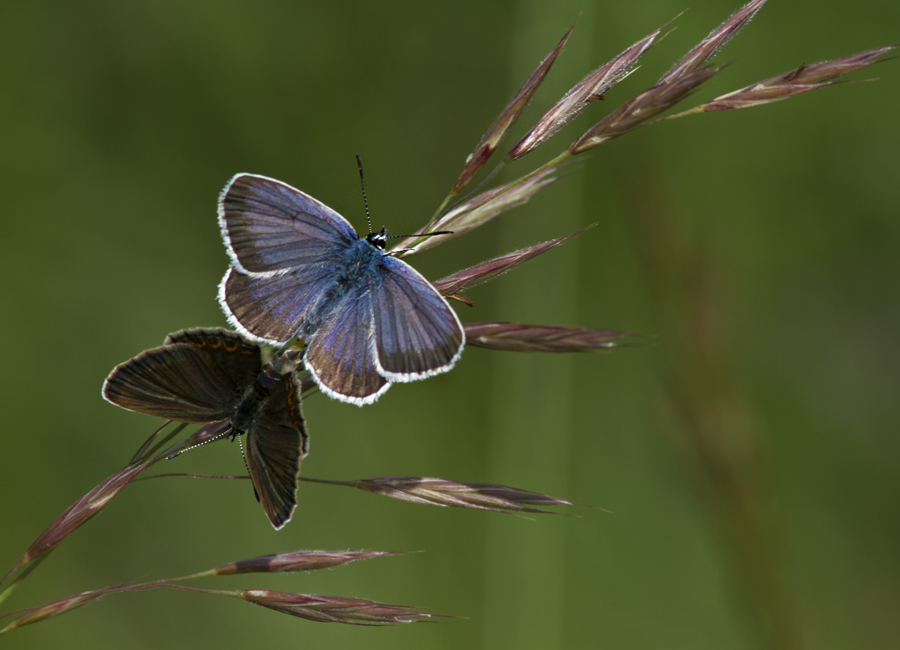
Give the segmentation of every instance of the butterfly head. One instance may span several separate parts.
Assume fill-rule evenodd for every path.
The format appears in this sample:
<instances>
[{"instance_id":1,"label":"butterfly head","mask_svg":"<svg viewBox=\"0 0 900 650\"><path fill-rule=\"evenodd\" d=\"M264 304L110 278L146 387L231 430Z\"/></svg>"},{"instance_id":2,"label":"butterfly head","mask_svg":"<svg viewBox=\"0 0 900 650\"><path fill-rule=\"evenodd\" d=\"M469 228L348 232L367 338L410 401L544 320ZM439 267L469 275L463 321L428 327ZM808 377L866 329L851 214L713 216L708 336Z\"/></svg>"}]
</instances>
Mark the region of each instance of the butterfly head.
<instances>
[{"instance_id":1,"label":"butterfly head","mask_svg":"<svg viewBox=\"0 0 900 650\"><path fill-rule=\"evenodd\" d=\"M388 237L388 231L383 227L380 232L374 233L370 233L366 238L367 242L380 250L384 250L385 248Z\"/></svg>"}]
</instances>

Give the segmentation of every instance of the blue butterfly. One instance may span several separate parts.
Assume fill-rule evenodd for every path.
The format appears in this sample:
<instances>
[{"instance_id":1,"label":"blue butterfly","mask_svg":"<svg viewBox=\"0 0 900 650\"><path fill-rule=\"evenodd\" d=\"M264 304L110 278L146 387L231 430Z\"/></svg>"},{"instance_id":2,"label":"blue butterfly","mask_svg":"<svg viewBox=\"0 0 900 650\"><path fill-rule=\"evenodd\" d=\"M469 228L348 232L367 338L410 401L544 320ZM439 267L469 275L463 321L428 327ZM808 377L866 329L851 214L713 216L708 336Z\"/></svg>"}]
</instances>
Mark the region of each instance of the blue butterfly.
<instances>
[{"instance_id":1,"label":"blue butterfly","mask_svg":"<svg viewBox=\"0 0 900 650\"><path fill-rule=\"evenodd\" d=\"M460 357L465 339L462 325L445 298L414 268L385 251L386 229L361 239L346 219L312 197L280 181L258 175L238 174L224 187L219 199L219 222L232 265L219 285L219 301L230 323L247 337L280 346L296 335L307 343L303 362L323 392L333 398L358 405L371 404L395 382L409 382L449 371Z\"/></svg>"}]
</instances>

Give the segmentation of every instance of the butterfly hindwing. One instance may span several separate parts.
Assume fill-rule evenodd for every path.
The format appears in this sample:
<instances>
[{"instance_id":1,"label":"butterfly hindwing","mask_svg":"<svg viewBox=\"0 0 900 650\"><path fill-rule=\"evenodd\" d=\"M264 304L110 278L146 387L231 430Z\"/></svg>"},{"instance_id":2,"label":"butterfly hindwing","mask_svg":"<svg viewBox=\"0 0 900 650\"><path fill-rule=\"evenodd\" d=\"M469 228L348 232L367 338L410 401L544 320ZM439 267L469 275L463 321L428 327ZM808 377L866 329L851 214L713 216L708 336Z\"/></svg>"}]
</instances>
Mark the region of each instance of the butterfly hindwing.
<instances>
[{"instance_id":1,"label":"butterfly hindwing","mask_svg":"<svg viewBox=\"0 0 900 650\"><path fill-rule=\"evenodd\" d=\"M254 487L268 517L274 527L279 530L290 520L297 503L296 498L301 459L307 454L308 440L300 405L301 384L291 373L280 378L253 418L252 424L247 430L247 462Z\"/></svg>"},{"instance_id":2,"label":"butterfly hindwing","mask_svg":"<svg viewBox=\"0 0 900 650\"><path fill-rule=\"evenodd\" d=\"M382 271L372 300L374 320L374 337L380 373L391 381L411 381L450 370L460 356L464 343L464 332L459 319L444 297L416 270L401 260L386 256L382 260Z\"/></svg>"},{"instance_id":3,"label":"butterfly hindwing","mask_svg":"<svg viewBox=\"0 0 900 650\"><path fill-rule=\"evenodd\" d=\"M220 284L219 300L230 322L246 335L275 344L285 343L303 326L314 312L317 304L323 297L327 288L334 280L332 271L325 265L301 274L290 272L273 276L244 274L231 267Z\"/></svg>"},{"instance_id":4,"label":"butterfly hindwing","mask_svg":"<svg viewBox=\"0 0 900 650\"><path fill-rule=\"evenodd\" d=\"M375 357L372 323L372 293L368 281L361 281L348 292L329 318L312 337L304 357L307 368L324 392L334 398L359 405L373 403L389 386L390 382L378 373Z\"/></svg>"}]
</instances>

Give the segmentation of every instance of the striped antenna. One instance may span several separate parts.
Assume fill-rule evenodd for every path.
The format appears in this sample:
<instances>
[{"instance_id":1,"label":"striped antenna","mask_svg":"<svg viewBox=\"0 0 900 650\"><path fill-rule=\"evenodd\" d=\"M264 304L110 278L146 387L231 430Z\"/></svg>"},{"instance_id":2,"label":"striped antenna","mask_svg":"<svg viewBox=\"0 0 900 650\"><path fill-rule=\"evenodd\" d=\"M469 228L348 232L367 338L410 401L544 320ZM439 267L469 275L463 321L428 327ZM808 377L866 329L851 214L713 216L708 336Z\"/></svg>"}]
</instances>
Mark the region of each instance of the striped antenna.
<instances>
[{"instance_id":1,"label":"striped antenna","mask_svg":"<svg viewBox=\"0 0 900 650\"><path fill-rule=\"evenodd\" d=\"M171 460L190 450L209 443L228 435L232 435L232 437L240 434L232 428L230 428L209 439L191 446L167 457L166 460Z\"/></svg>"}]
</instances>

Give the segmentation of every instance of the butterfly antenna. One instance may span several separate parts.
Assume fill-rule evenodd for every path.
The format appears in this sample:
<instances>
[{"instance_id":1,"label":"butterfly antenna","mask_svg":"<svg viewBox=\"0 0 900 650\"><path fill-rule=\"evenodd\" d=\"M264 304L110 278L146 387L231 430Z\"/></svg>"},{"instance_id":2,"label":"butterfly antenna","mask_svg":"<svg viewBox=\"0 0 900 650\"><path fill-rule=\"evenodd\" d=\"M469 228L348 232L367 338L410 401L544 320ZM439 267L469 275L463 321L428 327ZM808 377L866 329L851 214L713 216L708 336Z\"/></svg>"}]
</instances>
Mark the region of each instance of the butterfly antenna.
<instances>
[{"instance_id":1,"label":"butterfly antenna","mask_svg":"<svg viewBox=\"0 0 900 650\"><path fill-rule=\"evenodd\" d=\"M230 434L234 431L232 427L223 432L209 439L196 444L191 446L171 455L166 457L166 460L171 460L190 450L217 440Z\"/></svg>"},{"instance_id":2,"label":"butterfly antenna","mask_svg":"<svg viewBox=\"0 0 900 650\"><path fill-rule=\"evenodd\" d=\"M386 239L398 238L417 237L428 237L440 235L450 235L454 234L454 231L436 231L430 233L407 235L389 235Z\"/></svg>"},{"instance_id":3,"label":"butterfly antenna","mask_svg":"<svg viewBox=\"0 0 900 650\"><path fill-rule=\"evenodd\" d=\"M244 461L245 467L247 469L248 475L252 477L252 474L250 473L249 466L247 462L246 456L242 440L240 437L238 439L243 461ZM259 495L256 489L256 487L254 484L254 493L258 502L260 501Z\"/></svg>"},{"instance_id":4,"label":"butterfly antenna","mask_svg":"<svg viewBox=\"0 0 900 650\"><path fill-rule=\"evenodd\" d=\"M356 158L358 165L360 177L362 193L366 212L369 234L373 234L369 210L367 203L366 192L365 193L364 180L363 169L360 157L359 157L357 153Z\"/></svg>"}]
</instances>

